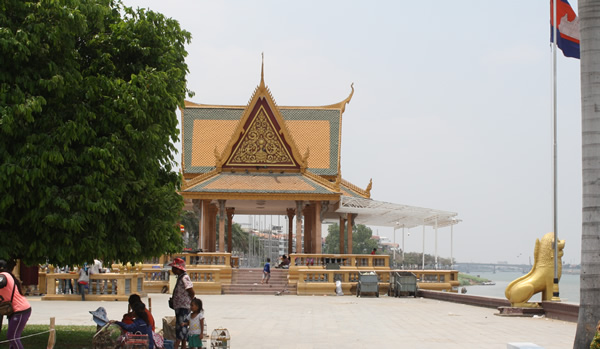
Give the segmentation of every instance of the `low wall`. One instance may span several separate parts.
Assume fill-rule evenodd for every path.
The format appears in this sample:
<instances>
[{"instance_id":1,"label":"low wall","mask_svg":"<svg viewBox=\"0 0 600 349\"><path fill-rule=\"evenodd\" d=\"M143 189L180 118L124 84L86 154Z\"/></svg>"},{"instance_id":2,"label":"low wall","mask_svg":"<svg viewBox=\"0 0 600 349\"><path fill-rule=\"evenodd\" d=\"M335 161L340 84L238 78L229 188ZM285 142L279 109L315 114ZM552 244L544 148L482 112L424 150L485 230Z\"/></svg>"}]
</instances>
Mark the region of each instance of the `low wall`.
<instances>
[{"instance_id":1,"label":"low wall","mask_svg":"<svg viewBox=\"0 0 600 349\"><path fill-rule=\"evenodd\" d=\"M127 301L130 295L134 293L138 294L143 297L147 297L143 285L143 274L134 272L132 273L112 273L90 274L90 281L85 294L86 300L99 301ZM77 284L78 274L72 273L51 273L43 275L46 282L46 293L41 300L80 300L82 295L65 292L70 281L74 292L77 292Z\"/></svg>"},{"instance_id":2,"label":"low wall","mask_svg":"<svg viewBox=\"0 0 600 349\"><path fill-rule=\"evenodd\" d=\"M215 266L209 267L186 266L188 276L193 284L194 290L198 295L211 294L221 294L221 286L223 283L223 274L227 276L226 283L230 283L231 277L231 272L224 272L224 269ZM141 271L143 275L144 290L149 293L172 293L174 284L170 279L172 276L169 271L151 266L144 266Z\"/></svg>"},{"instance_id":3,"label":"low wall","mask_svg":"<svg viewBox=\"0 0 600 349\"><path fill-rule=\"evenodd\" d=\"M420 289L418 292L418 296L425 298L435 299L443 301L453 302L475 306L497 309L499 307L510 307L511 305L507 299L470 295L426 290ZM578 322L579 305L567 303L543 301L541 305L546 317L548 318L572 322Z\"/></svg>"},{"instance_id":4,"label":"low wall","mask_svg":"<svg viewBox=\"0 0 600 349\"><path fill-rule=\"evenodd\" d=\"M542 306L545 312L546 317L565 321L574 322L578 322L579 306L580 305L568 303L555 302L547 301L543 301Z\"/></svg>"},{"instance_id":5,"label":"low wall","mask_svg":"<svg viewBox=\"0 0 600 349\"><path fill-rule=\"evenodd\" d=\"M497 308L501 306L506 306L510 307L510 303L508 300L499 298L469 295L456 293L435 291L419 289L418 296L425 298L435 299L445 301L458 303L482 307L493 308Z\"/></svg>"}]
</instances>

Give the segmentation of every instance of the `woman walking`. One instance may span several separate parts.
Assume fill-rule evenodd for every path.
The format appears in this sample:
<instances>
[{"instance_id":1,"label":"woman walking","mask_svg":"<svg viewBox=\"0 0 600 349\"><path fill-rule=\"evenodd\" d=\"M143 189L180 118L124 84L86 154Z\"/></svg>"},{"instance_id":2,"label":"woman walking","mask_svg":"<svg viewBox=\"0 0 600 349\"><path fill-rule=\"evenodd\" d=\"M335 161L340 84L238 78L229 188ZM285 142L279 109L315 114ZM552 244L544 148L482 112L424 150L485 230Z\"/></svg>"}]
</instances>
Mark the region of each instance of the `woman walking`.
<instances>
[{"instance_id":1,"label":"woman walking","mask_svg":"<svg viewBox=\"0 0 600 349\"><path fill-rule=\"evenodd\" d=\"M7 264L5 260L0 260L0 300L7 301L11 301L14 312L11 316L7 316L8 320L7 340L10 340L9 347L11 349L22 349L24 348L20 338L24 328L31 314L31 306L27 300L21 292L21 283L7 268Z\"/></svg>"}]
</instances>

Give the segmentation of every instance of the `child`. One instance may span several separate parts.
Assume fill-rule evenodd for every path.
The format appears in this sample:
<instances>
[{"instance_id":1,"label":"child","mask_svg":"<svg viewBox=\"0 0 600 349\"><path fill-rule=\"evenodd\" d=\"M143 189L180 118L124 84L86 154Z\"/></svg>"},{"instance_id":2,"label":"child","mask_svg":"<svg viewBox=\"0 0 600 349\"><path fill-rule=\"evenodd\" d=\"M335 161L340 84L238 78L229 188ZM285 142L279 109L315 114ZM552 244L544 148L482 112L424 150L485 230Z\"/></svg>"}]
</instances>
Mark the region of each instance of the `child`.
<instances>
[{"instance_id":1,"label":"child","mask_svg":"<svg viewBox=\"0 0 600 349\"><path fill-rule=\"evenodd\" d=\"M191 302L191 314L188 315L184 323L184 326L189 326L189 335L188 340L190 349L197 348L202 348L202 343L204 324L204 314L203 309L202 302L199 298L194 298Z\"/></svg>"},{"instance_id":2,"label":"child","mask_svg":"<svg viewBox=\"0 0 600 349\"><path fill-rule=\"evenodd\" d=\"M78 288L82 298L82 301L85 301L85 290L90 287L89 286L90 277L89 276L89 269L87 263L86 264L85 262L83 267L79 269Z\"/></svg>"},{"instance_id":3,"label":"child","mask_svg":"<svg viewBox=\"0 0 600 349\"><path fill-rule=\"evenodd\" d=\"M263 277L261 283L261 284L266 283L268 284L268 282L270 278L270 258L267 258L267 262L264 267L263 272Z\"/></svg>"}]
</instances>

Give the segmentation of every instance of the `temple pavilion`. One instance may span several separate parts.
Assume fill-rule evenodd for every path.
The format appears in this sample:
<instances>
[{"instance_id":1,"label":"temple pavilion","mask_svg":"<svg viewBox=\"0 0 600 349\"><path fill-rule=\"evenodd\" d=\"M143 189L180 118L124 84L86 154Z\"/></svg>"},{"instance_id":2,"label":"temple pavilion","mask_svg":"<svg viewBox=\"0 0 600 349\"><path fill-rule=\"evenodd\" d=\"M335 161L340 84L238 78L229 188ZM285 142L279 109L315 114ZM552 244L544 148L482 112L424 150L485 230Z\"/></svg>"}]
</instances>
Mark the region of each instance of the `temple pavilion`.
<instances>
[{"instance_id":1,"label":"temple pavilion","mask_svg":"<svg viewBox=\"0 0 600 349\"><path fill-rule=\"evenodd\" d=\"M371 198L372 180L364 189L343 179L341 169L342 116L354 93L353 85L350 95L339 102L323 106L278 106L264 80L264 70L261 68L261 80L246 106L196 104L186 101L181 113L182 137L182 170L184 181L181 194L200 216L200 228L199 247L205 252L231 252L232 240L231 233L221 234L217 245L217 223L219 232L231 232L233 215L283 215L289 218L288 253L307 253L320 254L322 237L321 222L340 222L340 253L352 253L352 228L355 223L383 226L411 228L421 226L442 227L457 224L456 213L377 201ZM296 233L293 238L294 224Z\"/></svg>"}]
</instances>

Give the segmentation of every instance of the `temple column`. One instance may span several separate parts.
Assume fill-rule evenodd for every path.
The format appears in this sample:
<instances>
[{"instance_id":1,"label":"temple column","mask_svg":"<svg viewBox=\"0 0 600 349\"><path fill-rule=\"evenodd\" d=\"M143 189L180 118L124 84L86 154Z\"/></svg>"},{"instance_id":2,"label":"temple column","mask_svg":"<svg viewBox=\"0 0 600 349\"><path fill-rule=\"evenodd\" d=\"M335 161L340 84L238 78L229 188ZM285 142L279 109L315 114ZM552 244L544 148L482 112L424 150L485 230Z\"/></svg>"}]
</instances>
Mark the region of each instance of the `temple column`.
<instances>
[{"instance_id":1,"label":"temple column","mask_svg":"<svg viewBox=\"0 0 600 349\"><path fill-rule=\"evenodd\" d=\"M350 214L349 212L347 215L347 224L348 230L347 228L348 234L348 254L352 254L353 249L352 240L352 221L353 221L351 212Z\"/></svg>"},{"instance_id":2,"label":"temple column","mask_svg":"<svg viewBox=\"0 0 600 349\"><path fill-rule=\"evenodd\" d=\"M226 217L225 206L226 200L218 200L219 205L218 209L219 221L219 252L225 252L225 221Z\"/></svg>"},{"instance_id":3,"label":"temple column","mask_svg":"<svg viewBox=\"0 0 600 349\"><path fill-rule=\"evenodd\" d=\"M312 244L312 222L311 209L311 205L309 204L310 205L306 205L303 211L304 219L304 247L305 253L313 253Z\"/></svg>"},{"instance_id":4,"label":"temple column","mask_svg":"<svg viewBox=\"0 0 600 349\"><path fill-rule=\"evenodd\" d=\"M198 228L199 226L198 234L197 249L201 249L202 247L202 226L203 222L202 217L202 200L194 199L193 198L192 203L193 210L197 217L199 217L198 220Z\"/></svg>"},{"instance_id":5,"label":"temple column","mask_svg":"<svg viewBox=\"0 0 600 349\"><path fill-rule=\"evenodd\" d=\"M201 239L202 243L200 248L205 252L208 252L209 248L209 237L210 225L209 212L210 200L202 200L202 216L201 235Z\"/></svg>"},{"instance_id":6,"label":"temple column","mask_svg":"<svg viewBox=\"0 0 600 349\"><path fill-rule=\"evenodd\" d=\"M321 254L322 252L322 244L321 221L321 209L322 205L321 201L316 201L314 204L314 215L313 213L314 221L314 240L313 238L314 244L314 253Z\"/></svg>"},{"instance_id":7,"label":"temple column","mask_svg":"<svg viewBox=\"0 0 600 349\"><path fill-rule=\"evenodd\" d=\"M211 252L216 252L216 217L218 212L218 208L216 204L211 204L209 208L209 242L208 251Z\"/></svg>"},{"instance_id":8,"label":"temple column","mask_svg":"<svg viewBox=\"0 0 600 349\"><path fill-rule=\"evenodd\" d=\"M340 243L339 248L340 246L339 252L340 254L344 254L345 248L345 237L344 235L345 231L345 227L346 219L345 219L341 217L339 219L339 234Z\"/></svg>"},{"instance_id":9,"label":"temple column","mask_svg":"<svg viewBox=\"0 0 600 349\"><path fill-rule=\"evenodd\" d=\"M226 209L227 220L227 224L228 228L227 229L228 233L227 238L227 251L232 254L232 237L233 233L232 228L232 221L235 211L235 207L231 207Z\"/></svg>"},{"instance_id":10,"label":"temple column","mask_svg":"<svg viewBox=\"0 0 600 349\"><path fill-rule=\"evenodd\" d=\"M303 253L302 242L302 205L303 205L302 201L296 201L296 253Z\"/></svg>"},{"instance_id":11,"label":"temple column","mask_svg":"<svg viewBox=\"0 0 600 349\"><path fill-rule=\"evenodd\" d=\"M287 208L288 226L288 257L292 252L292 248L293 242L292 244L293 238L293 218L295 214L295 210L292 208Z\"/></svg>"}]
</instances>

